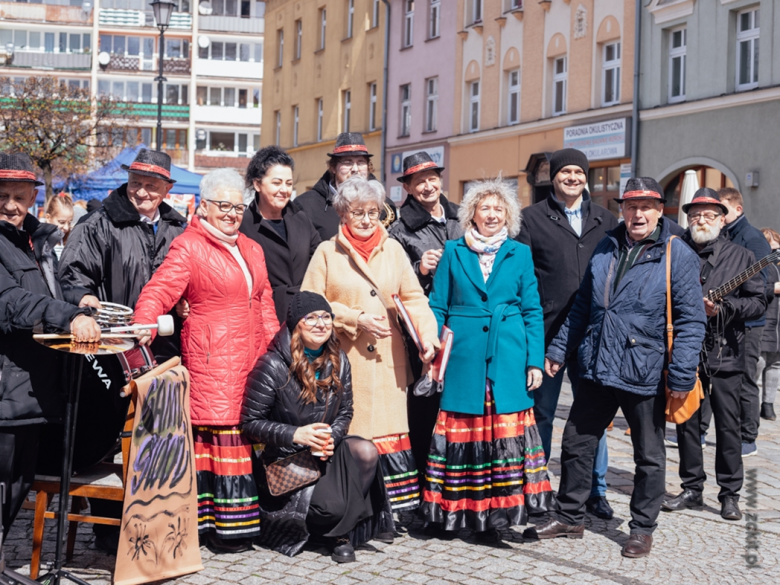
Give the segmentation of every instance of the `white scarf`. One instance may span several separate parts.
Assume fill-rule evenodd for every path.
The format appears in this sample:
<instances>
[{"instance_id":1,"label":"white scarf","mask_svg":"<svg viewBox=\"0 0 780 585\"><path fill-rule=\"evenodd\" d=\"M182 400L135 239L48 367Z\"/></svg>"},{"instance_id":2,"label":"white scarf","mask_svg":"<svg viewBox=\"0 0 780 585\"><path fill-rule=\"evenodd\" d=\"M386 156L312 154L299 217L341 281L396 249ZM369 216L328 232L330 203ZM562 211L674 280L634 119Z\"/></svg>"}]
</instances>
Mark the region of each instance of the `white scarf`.
<instances>
[{"instance_id":1,"label":"white scarf","mask_svg":"<svg viewBox=\"0 0 780 585\"><path fill-rule=\"evenodd\" d=\"M470 249L478 254L479 262L484 281L487 282L492 271L496 255L500 248L508 238L508 232L505 226L501 231L494 235L488 237L481 235L475 227L466 232L464 236L466 244Z\"/></svg>"}]
</instances>

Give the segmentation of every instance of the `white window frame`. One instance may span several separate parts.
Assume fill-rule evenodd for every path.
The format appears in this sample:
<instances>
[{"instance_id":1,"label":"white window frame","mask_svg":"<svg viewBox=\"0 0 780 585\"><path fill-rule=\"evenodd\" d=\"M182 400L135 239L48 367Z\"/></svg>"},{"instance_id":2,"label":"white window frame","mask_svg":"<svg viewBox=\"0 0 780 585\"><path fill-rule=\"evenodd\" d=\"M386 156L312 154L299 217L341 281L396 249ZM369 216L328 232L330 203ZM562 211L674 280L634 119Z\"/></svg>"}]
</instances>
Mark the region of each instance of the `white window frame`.
<instances>
[{"instance_id":1,"label":"white window frame","mask_svg":"<svg viewBox=\"0 0 780 585\"><path fill-rule=\"evenodd\" d=\"M484 8L481 0L468 0L467 3L467 19L466 17L467 26L483 23L484 15Z\"/></svg>"},{"instance_id":2,"label":"white window frame","mask_svg":"<svg viewBox=\"0 0 780 585\"><path fill-rule=\"evenodd\" d=\"M323 99L319 98L317 101L317 142L321 142L323 138L323 128L324 108Z\"/></svg>"},{"instance_id":3,"label":"white window frame","mask_svg":"<svg viewBox=\"0 0 780 585\"><path fill-rule=\"evenodd\" d=\"M354 0L347 0L348 7L347 8L347 25L346 38L352 38L353 34L354 16L355 7L354 6Z\"/></svg>"},{"instance_id":4,"label":"white window frame","mask_svg":"<svg viewBox=\"0 0 780 585\"><path fill-rule=\"evenodd\" d=\"M737 14L737 24L736 47L735 53L736 61L736 90L741 91L750 90L758 87L758 59L760 55L759 50L760 22L760 8L753 8L751 9L742 11ZM749 64L750 70L748 71L749 79L748 83L740 83L740 79L742 75L741 59L740 58L743 44L747 44L749 52ZM749 15L751 23L751 28L745 31L740 31L741 22L744 15Z\"/></svg>"},{"instance_id":5,"label":"white window frame","mask_svg":"<svg viewBox=\"0 0 780 585\"><path fill-rule=\"evenodd\" d=\"M507 125L513 125L520 123L520 93L521 81L520 68L509 71L507 74ZM515 116L512 115L513 105L514 103Z\"/></svg>"},{"instance_id":6,"label":"white window frame","mask_svg":"<svg viewBox=\"0 0 780 585\"><path fill-rule=\"evenodd\" d=\"M553 59L552 68L552 101L551 106L552 116L557 116L565 114L567 109L567 95L568 73L568 60L567 56L559 57ZM563 73L556 73L556 64L561 61L563 62ZM557 98L559 89L561 93L561 110L556 109Z\"/></svg>"},{"instance_id":7,"label":"white window frame","mask_svg":"<svg viewBox=\"0 0 780 585\"><path fill-rule=\"evenodd\" d=\"M425 128L425 132L436 132L438 124L438 77L432 77L425 80L426 88Z\"/></svg>"},{"instance_id":8,"label":"white window frame","mask_svg":"<svg viewBox=\"0 0 780 585\"><path fill-rule=\"evenodd\" d=\"M603 44L602 51L602 67L601 94L602 108L620 103L620 85L621 63L621 42L617 41ZM610 77L613 85L613 96L607 96L607 82ZM613 58L608 61L608 51L611 46L613 49Z\"/></svg>"},{"instance_id":9,"label":"white window frame","mask_svg":"<svg viewBox=\"0 0 780 585\"><path fill-rule=\"evenodd\" d=\"M371 28L375 28L379 26L380 10L380 0L372 0L372 11L371 24Z\"/></svg>"},{"instance_id":10,"label":"white window frame","mask_svg":"<svg viewBox=\"0 0 780 585\"><path fill-rule=\"evenodd\" d=\"M326 45L327 16L326 12L326 8L320 8L320 39L319 50L324 50Z\"/></svg>"},{"instance_id":11,"label":"white window frame","mask_svg":"<svg viewBox=\"0 0 780 585\"><path fill-rule=\"evenodd\" d=\"M280 147L281 139L281 111L277 110L276 113L276 119L275 140L275 144Z\"/></svg>"},{"instance_id":12,"label":"white window frame","mask_svg":"<svg viewBox=\"0 0 780 585\"><path fill-rule=\"evenodd\" d=\"M480 105L481 89L480 85L481 81L479 80L468 83L468 94L469 98L468 103L468 132L478 132L480 127Z\"/></svg>"},{"instance_id":13,"label":"white window frame","mask_svg":"<svg viewBox=\"0 0 780 585\"><path fill-rule=\"evenodd\" d=\"M414 4L415 0L403 0L404 13L402 47L407 48L413 46L414 34Z\"/></svg>"},{"instance_id":14,"label":"white window frame","mask_svg":"<svg viewBox=\"0 0 780 585\"><path fill-rule=\"evenodd\" d=\"M438 38L440 34L441 6L441 0L430 0L429 9L429 39Z\"/></svg>"},{"instance_id":15,"label":"white window frame","mask_svg":"<svg viewBox=\"0 0 780 585\"><path fill-rule=\"evenodd\" d=\"M278 50L277 61L277 67L282 67L283 63L284 41L284 33L283 29L278 29L277 50Z\"/></svg>"},{"instance_id":16,"label":"white window frame","mask_svg":"<svg viewBox=\"0 0 780 585\"><path fill-rule=\"evenodd\" d=\"M411 131L411 83L401 85L400 90L400 136L409 136Z\"/></svg>"},{"instance_id":17,"label":"white window frame","mask_svg":"<svg viewBox=\"0 0 780 585\"><path fill-rule=\"evenodd\" d=\"M293 133L293 146L296 147L299 145L298 134L299 136L299 106L295 105L293 109L293 118L294 122Z\"/></svg>"},{"instance_id":18,"label":"white window frame","mask_svg":"<svg viewBox=\"0 0 780 585\"><path fill-rule=\"evenodd\" d=\"M343 128L343 132L350 132L351 112L352 105L351 102L351 90L345 90L343 93L343 121L344 123Z\"/></svg>"},{"instance_id":19,"label":"white window frame","mask_svg":"<svg viewBox=\"0 0 780 585\"><path fill-rule=\"evenodd\" d=\"M298 19L296 22L296 37L295 58L296 60L301 58L302 54L302 19Z\"/></svg>"},{"instance_id":20,"label":"white window frame","mask_svg":"<svg viewBox=\"0 0 780 585\"><path fill-rule=\"evenodd\" d=\"M669 59L668 102L672 103L683 102L686 98L686 76L687 54L687 27L682 27L673 29L669 32ZM675 86L674 71L674 66L675 60L679 60L679 65L680 79L679 79L680 93L676 96L672 94ZM678 47L674 47L674 35L680 32L681 45Z\"/></svg>"},{"instance_id":21,"label":"white window frame","mask_svg":"<svg viewBox=\"0 0 780 585\"><path fill-rule=\"evenodd\" d=\"M377 83L375 82L370 84L369 89L369 130L372 131L376 130L377 124L377 118L376 114L377 104Z\"/></svg>"}]
</instances>

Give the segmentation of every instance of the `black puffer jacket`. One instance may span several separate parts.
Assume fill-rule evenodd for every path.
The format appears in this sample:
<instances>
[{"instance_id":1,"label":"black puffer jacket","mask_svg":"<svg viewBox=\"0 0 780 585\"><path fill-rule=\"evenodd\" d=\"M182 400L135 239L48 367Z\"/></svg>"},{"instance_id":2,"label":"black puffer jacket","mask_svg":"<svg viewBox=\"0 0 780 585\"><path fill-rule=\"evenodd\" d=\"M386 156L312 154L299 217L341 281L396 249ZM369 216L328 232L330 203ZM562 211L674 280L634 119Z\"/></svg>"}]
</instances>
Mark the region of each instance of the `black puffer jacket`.
<instances>
[{"instance_id":1,"label":"black puffer jacket","mask_svg":"<svg viewBox=\"0 0 780 585\"><path fill-rule=\"evenodd\" d=\"M388 231L390 236L401 243L411 262L420 283L426 295L430 294L435 271L425 275L421 274L419 269L422 255L428 250L437 249L443 249L446 241L458 239L463 236L463 231L458 220L458 206L450 202L441 194L439 200L444 210L445 223L441 223L433 218L413 196L409 195L401 208L399 220L392 225Z\"/></svg>"},{"instance_id":2,"label":"black puffer jacket","mask_svg":"<svg viewBox=\"0 0 780 585\"><path fill-rule=\"evenodd\" d=\"M322 241L326 241L335 236L338 230L340 219L333 206L333 193L330 187L332 180L332 174L327 170L311 190L305 192L294 199L293 206L305 212L321 236ZM385 198L385 208L380 215L380 219L387 229L398 217L396 206L390 199ZM394 215L388 223L388 209ZM370 174L368 178L372 180L377 178Z\"/></svg>"},{"instance_id":3,"label":"black puffer jacket","mask_svg":"<svg viewBox=\"0 0 780 585\"><path fill-rule=\"evenodd\" d=\"M291 337L287 327L282 327L272 341L266 353L261 357L248 377L241 418L242 429L252 440L265 444L263 459L267 464L310 447L293 443L293 436L298 427L323 422L331 426L334 442L337 447L348 431L353 415L353 403L351 369L346 354L342 351L339 377L344 388L339 392L329 392L326 409L325 394L318 390L317 403L305 405L300 398L301 389L297 380L290 374L289 367L292 362L291 349ZM322 374L324 378L329 376L332 366L328 364Z\"/></svg>"},{"instance_id":4,"label":"black puffer jacket","mask_svg":"<svg viewBox=\"0 0 780 585\"><path fill-rule=\"evenodd\" d=\"M137 211L127 197L127 184L123 184L105 199L102 207L88 214L73 229L60 259L59 272L65 300L77 305L84 295L94 295L101 301L117 303L134 308L143 287L162 263L174 238L184 231L186 220L166 203L162 203L159 208L160 216L156 234L152 225L142 222ZM152 344L153 353L160 361L179 354L180 322L176 316L177 332L173 337L157 337Z\"/></svg>"},{"instance_id":5,"label":"black puffer jacket","mask_svg":"<svg viewBox=\"0 0 780 585\"><path fill-rule=\"evenodd\" d=\"M89 309L80 309L62 300L62 294L55 275L53 246L61 235L54 225L41 223L28 213L20 231L8 222L0 221L0 427L34 424L55 420L61 416L63 383L61 366L63 354L39 345L33 338L33 328L42 325L45 330L68 331L72 320L78 315L89 313Z\"/></svg>"}]
</instances>

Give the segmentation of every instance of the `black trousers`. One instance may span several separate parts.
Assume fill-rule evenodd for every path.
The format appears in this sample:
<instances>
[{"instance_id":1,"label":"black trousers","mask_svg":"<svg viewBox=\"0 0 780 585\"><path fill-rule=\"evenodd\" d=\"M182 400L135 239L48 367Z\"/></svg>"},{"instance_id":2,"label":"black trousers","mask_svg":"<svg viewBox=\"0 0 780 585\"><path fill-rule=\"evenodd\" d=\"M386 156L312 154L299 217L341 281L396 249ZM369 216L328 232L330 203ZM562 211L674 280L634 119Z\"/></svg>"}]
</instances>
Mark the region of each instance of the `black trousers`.
<instances>
[{"instance_id":1,"label":"black trousers","mask_svg":"<svg viewBox=\"0 0 780 585\"><path fill-rule=\"evenodd\" d=\"M420 397L413 394L411 386L407 391L407 410L411 450L417 466L417 470L421 474L425 473L433 433L439 410L441 393L437 393L430 397Z\"/></svg>"},{"instance_id":2,"label":"black trousers","mask_svg":"<svg viewBox=\"0 0 780 585\"><path fill-rule=\"evenodd\" d=\"M719 498L738 495L743 483L743 466L741 452L741 444L739 412L740 392L743 377L741 373L722 374L709 378L702 376L702 383L709 388L709 398L715 423L716 445L715 470L717 483L721 487ZM677 426L677 432L680 457L679 474L682 480L682 488L702 492L706 478L703 461L703 453L700 441L700 427L701 409L686 423Z\"/></svg>"},{"instance_id":3,"label":"black trousers","mask_svg":"<svg viewBox=\"0 0 780 585\"><path fill-rule=\"evenodd\" d=\"M570 525L581 525L584 521L584 508L591 491L593 461L599 440L620 407L631 429L635 466L634 488L630 504L632 519L629 523L631 534L651 534L655 530L662 500L665 492L665 471L666 461L664 441L665 420L664 416L665 398L662 392L654 396L642 396L582 379L563 433L561 462L562 470L558 495L559 509L557 516L560 521Z\"/></svg>"},{"instance_id":4,"label":"black trousers","mask_svg":"<svg viewBox=\"0 0 780 585\"><path fill-rule=\"evenodd\" d=\"M0 427L0 482L6 483L6 497L2 509L4 532L5 538L26 497L29 492L34 479L41 424L10 427Z\"/></svg>"},{"instance_id":5,"label":"black trousers","mask_svg":"<svg viewBox=\"0 0 780 585\"><path fill-rule=\"evenodd\" d=\"M760 392L757 383L757 366L760 356L761 340L764 328L765 327L745 327L745 368L739 396L739 409L741 421L741 441L751 443L757 439L760 420Z\"/></svg>"}]
</instances>

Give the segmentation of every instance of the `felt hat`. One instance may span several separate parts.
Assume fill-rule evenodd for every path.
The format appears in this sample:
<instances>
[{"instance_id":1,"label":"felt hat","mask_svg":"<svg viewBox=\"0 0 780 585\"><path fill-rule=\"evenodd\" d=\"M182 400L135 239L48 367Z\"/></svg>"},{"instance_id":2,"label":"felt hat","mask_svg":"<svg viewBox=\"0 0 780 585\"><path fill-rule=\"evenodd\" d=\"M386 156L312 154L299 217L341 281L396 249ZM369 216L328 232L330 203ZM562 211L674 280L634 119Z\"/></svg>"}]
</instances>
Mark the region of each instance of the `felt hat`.
<instances>
[{"instance_id":1,"label":"felt hat","mask_svg":"<svg viewBox=\"0 0 780 585\"><path fill-rule=\"evenodd\" d=\"M704 187L696 191L691 202L682 206L683 212L687 214L692 207L698 205L714 205L718 206L724 215L728 214L728 209L721 201L719 194L713 189Z\"/></svg>"},{"instance_id":2,"label":"felt hat","mask_svg":"<svg viewBox=\"0 0 780 585\"><path fill-rule=\"evenodd\" d=\"M147 176L164 180L170 183L177 182L171 178L171 159L169 155L163 152L146 149L141 149L133 162L129 165L121 165L122 169L131 173Z\"/></svg>"},{"instance_id":3,"label":"felt hat","mask_svg":"<svg viewBox=\"0 0 780 585\"><path fill-rule=\"evenodd\" d=\"M414 174L418 172L429 170L443 171L445 168L439 165L433 161L428 153L424 151L420 151L404 158L403 161L403 175L397 179L400 182L404 182Z\"/></svg>"},{"instance_id":4,"label":"felt hat","mask_svg":"<svg viewBox=\"0 0 780 585\"><path fill-rule=\"evenodd\" d=\"M654 178L647 177L638 177L628 179L625 190L621 198L612 198L619 203L623 203L627 201L645 199L655 200L665 204L666 201L663 190Z\"/></svg>"},{"instance_id":5,"label":"felt hat","mask_svg":"<svg viewBox=\"0 0 780 585\"><path fill-rule=\"evenodd\" d=\"M361 156L372 157L373 155L369 153L361 133L345 132L338 135L333 151L327 155L331 157L350 156L357 155Z\"/></svg>"},{"instance_id":6,"label":"felt hat","mask_svg":"<svg viewBox=\"0 0 780 585\"><path fill-rule=\"evenodd\" d=\"M0 153L0 181L27 182L39 186L44 184L37 180L37 176L33 169L33 164L31 158L26 153L14 153L10 154L4 153Z\"/></svg>"}]
</instances>

